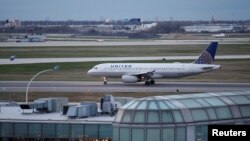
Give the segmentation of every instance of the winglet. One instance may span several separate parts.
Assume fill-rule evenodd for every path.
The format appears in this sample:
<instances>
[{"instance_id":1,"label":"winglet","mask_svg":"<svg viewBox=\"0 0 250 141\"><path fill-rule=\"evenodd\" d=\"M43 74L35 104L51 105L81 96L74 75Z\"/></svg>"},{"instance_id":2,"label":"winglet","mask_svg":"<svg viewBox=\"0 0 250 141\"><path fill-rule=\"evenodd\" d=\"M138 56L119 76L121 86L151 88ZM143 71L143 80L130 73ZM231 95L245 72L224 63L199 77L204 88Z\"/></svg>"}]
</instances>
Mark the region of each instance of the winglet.
<instances>
[{"instance_id":1,"label":"winglet","mask_svg":"<svg viewBox=\"0 0 250 141\"><path fill-rule=\"evenodd\" d=\"M197 59L192 63L197 64L213 64L214 62L214 60L218 44L218 42L211 42L209 46L202 52L198 59Z\"/></svg>"}]
</instances>

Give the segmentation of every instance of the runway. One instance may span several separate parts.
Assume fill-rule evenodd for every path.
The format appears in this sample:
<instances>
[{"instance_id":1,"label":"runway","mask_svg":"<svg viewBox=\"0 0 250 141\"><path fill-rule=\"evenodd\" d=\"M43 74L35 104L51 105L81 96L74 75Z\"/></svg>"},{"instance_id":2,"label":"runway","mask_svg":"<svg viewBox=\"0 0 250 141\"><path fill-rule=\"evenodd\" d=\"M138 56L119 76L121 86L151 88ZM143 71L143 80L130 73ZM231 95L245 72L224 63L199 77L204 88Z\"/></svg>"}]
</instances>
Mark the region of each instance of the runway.
<instances>
[{"instance_id":1,"label":"runway","mask_svg":"<svg viewBox=\"0 0 250 141\"><path fill-rule=\"evenodd\" d=\"M212 41L219 41L221 45L222 44L249 44L249 38L226 38L222 40L218 39L212 40L149 40L151 39L147 40L136 41L132 40L120 41L106 41L102 42L92 41L56 41L36 42L17 42L19 43L13 42L1 42L0 47L35 47L60 46L58 47L65 46L129 46L136 45L140 46L145 45L189 45L204 44L208 44Z\"/></svg>"},{"instance_id":2,"label":"runway","mask_svg":"<svg viewBox=\"0 0 250 141\"><path fill-rule=\"evenodd\" d=\"M160 93L169 92L177 92L177 88L180 93L183 92L209 92L230 91L250 91L250 83L215 83L193 82L158 82L154 85L150 86L145 86L144 83L127 84L120 82L108 82L108 85L103 85L102 81L98 82L94 82L64 81L37 81L32 83L30 87L29 92L78 92L89 93L93 92L102 93L127 92L137 92L141 93L148 92L162 92ZM0 81L0 92L25 92L27 85L27 81Z\"/></svg>"}]
</instances>

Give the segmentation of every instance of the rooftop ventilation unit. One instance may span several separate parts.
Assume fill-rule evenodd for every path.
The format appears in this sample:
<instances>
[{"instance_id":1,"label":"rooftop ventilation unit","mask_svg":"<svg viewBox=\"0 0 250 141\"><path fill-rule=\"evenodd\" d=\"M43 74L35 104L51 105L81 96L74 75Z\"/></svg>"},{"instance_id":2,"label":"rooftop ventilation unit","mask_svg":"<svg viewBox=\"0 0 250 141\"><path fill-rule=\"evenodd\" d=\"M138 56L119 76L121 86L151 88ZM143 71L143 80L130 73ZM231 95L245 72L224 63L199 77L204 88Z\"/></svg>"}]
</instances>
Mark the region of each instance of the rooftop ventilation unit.
<instances>
[{"instance_id":1,"label":"rooftop ventilation unit","mask_svg":"<svg viewBox=\"0 0 250 141\"><path fill-rule=\"evenodd\" d=\"M69 107L66 115L70 118L84 118L93 116L97 116L97 108L98 108L96 103L95 102L91 102L86 101L82 102L81 103L79 106L71 106Z\"/></svg>"},{"instance_id":2,"label":"rooftop ventilation unit","mask_svg":"<svg viewBox=\"0 0 250 141\"><path fill-rule=\"evenodd\" d=\"M81 101L81 105L90 106L90 116L97 116L98 111L98 107L96 102L87 101L83 101L82 103Z\"/></svg>"},{"instance_id":3,"label":"rooftop ventilation unit","mask_svg":"<svg viewBox=\"0 0 250 141\"><path fill-rule=\"evenodd\" d=\"M39 112L61 112L63 110L63 106L68 104L68 98L60 97L62 98L43 98L35 100L33 104L33 108L37 110Z\"/></svg>"},{"instance_id":4,"label":"rooftop ventilation unit","mask_svg":"<svg viewBox=\"0 0 250 141\"><path fill-rule=\"evenodd\" d=\"M119 102L115 102L114 99L115 98L111 95L108 95L104 96L101 100L101 109L103 114L107 114L114 115L115 113L121 105Z\"/></svg>"}]
</instances>

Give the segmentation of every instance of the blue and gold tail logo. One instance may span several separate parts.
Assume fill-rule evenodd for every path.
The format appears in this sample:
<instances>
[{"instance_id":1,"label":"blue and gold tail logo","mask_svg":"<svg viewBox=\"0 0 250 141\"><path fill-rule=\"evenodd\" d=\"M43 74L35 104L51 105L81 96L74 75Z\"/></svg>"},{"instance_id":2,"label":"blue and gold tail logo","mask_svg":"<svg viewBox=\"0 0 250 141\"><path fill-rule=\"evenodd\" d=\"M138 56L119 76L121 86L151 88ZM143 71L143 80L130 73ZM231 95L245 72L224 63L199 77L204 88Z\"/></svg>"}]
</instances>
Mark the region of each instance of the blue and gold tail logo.
<instances>
[{"instance_id":1,"label":"blue and gold tail logo","mask_svg":"<svg viewBox=\"0 0 250 141\"><path fill-rule=\"evenodd\" d=\"M214 60L218 44L218 42L211 42L211 43L206 50L204 50L201 54L198 59L197 59L192 63L197 64L213 64L214 62Z\"/></svg>"}]
</instances>

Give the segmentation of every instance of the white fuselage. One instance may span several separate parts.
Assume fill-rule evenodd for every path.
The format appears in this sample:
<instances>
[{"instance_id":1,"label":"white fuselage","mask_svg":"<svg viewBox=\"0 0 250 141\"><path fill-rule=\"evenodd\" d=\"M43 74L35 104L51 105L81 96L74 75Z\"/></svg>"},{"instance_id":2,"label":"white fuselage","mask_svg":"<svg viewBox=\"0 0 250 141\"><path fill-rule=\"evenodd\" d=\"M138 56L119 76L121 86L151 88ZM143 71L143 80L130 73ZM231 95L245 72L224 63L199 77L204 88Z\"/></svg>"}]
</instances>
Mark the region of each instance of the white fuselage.
<instances>
[{"instance_id":1,"label":"white fuselage","mask_svg":"<svg viewBox=\"0 0 250 141\"><path fill-rule=\"evenodd\" d=\"M194 75L218 69L220 68L220 65L208 64L203 64L183 63L104 63L106 64L101 64L97 65L90 70L88 71L88 75L100 77L115 78L120 78L124 75L130 75L145 73L149 72L153 72L151 77L152 79L165 78L175 78Z\"/></svg>"}]
</instances>

